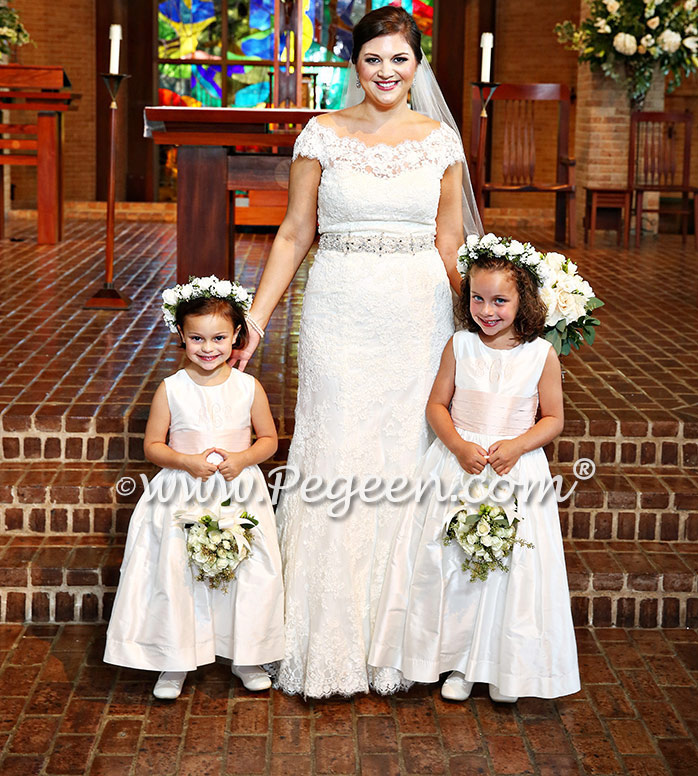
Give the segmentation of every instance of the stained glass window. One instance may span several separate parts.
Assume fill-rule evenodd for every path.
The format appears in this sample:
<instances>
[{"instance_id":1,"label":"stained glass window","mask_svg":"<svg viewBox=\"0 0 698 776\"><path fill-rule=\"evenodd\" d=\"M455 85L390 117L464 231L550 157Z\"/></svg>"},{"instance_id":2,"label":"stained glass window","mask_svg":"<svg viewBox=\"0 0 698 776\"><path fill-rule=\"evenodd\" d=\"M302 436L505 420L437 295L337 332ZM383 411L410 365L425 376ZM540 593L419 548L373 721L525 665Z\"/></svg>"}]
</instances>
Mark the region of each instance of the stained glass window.
<instances>
[{"instance_id":1,"label":"stained glass window","mask_svg":"<svg viewBox=\"0 0 698 776\"><path fill-rule=\"evenodd\" d=\"M158 5L159 37L158 65L159 71L159 102L166 105L261 107L270 105L274 46L274 0L161 0ZM430 57L434 0L300 0L303 9L302 46L305 105L338 109L351 52L351 33L354 25L368 10L386 5L400 5L413 14L422 32L423 49ZM286 31L283 17L280 21L279 54L282 61L286 58L287 48L294 50L294 32ZM291 16L292 1L280 0L281 16ZM227 63L225 77L222 72L223 62Z\"/></svg>"}]
</instances>

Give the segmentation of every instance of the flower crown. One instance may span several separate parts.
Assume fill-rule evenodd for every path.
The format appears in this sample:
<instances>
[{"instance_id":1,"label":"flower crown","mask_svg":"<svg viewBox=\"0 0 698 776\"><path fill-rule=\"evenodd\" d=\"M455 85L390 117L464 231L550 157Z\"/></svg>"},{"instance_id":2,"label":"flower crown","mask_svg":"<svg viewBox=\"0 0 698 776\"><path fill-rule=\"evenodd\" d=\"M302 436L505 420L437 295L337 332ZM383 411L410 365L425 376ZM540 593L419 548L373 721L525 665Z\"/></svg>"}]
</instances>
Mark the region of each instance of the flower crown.
<instances>
[{"instance_id":1,"label":"flower crown","mask_svg":"<svg viewBox=\"0 0 698 776\"><path fill-rule=\"evenodd\" d=\"M464 279L472 264L479 259L492 258L502 258L528 271L533 277L539 288L551 283L552 277L550 270L543 257L530 243L523 243L509 237L500 237L489 233L481 237L475 234L468 235L466 243L458 249L458 266L459 272Z\"/></svg>"},{"instance_id":2,"label":"flower crown","mask_svg":"<svg viewBox=\"0 0 698 776\"><path fill-rule=\"evenodd\" d=\"M236 282L218 279L215 275L203 278L191 276L187 284L179 284L162 292L163 304L161 309L165 323L172 333L177 331L176 320L176 311L179 304L183 301L189 301L199 298L219 298L229 301L242 309L245 314L249 310L253 297L243 286Z\"/></svg>"}]
</instances>

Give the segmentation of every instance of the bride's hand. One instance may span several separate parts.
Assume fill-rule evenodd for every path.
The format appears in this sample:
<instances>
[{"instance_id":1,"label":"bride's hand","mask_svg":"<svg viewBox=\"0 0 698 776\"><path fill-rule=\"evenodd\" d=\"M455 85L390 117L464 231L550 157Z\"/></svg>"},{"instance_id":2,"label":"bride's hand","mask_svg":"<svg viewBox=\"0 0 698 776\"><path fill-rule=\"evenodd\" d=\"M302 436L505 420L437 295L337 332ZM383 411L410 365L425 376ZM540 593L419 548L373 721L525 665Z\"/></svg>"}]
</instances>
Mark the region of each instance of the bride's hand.
<instances>
[{"instance_id":1,"label":"bride's hand","mask_svg":"<svg viewBox=\"0 0 698 776\"><path fill-rule=\"evenodd\" d=\"M238 371L244 371L248 362L251 358L259 344L261 338L259 334L249 326L248 335L248 341L245 349L233 349L227 364L233 369L237 365Z\"/></svg>"}]
</instances>

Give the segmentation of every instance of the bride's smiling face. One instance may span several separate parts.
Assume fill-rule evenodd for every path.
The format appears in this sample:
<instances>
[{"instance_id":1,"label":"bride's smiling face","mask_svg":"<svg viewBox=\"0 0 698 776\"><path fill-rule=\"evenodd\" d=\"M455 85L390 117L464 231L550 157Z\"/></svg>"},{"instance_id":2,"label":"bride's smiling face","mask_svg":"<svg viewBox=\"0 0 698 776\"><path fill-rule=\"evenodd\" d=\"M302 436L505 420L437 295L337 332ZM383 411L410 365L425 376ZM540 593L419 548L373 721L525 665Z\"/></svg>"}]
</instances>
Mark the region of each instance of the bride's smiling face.
<instances>
[{"instance_id":1,"label":"bride's smiling face","mask_svg":"<svg viewBox=\"0 0 698 776\"><path fill-rule=\"evenodd\" d=\"M416 57L406 38L400 33L373 38L362 46L356 64L357 75L368 99L384 107L392 106L406 99L418 66Z\"/></svg>"}]
</instances>

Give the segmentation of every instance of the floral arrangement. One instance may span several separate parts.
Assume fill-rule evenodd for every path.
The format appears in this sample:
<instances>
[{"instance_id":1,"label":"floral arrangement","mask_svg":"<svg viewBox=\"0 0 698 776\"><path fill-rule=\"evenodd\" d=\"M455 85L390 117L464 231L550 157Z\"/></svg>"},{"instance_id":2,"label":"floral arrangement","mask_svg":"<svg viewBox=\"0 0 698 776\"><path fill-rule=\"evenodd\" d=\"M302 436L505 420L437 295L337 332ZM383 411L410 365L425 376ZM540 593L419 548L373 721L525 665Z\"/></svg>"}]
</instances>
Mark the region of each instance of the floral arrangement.
<instances>
[{"instance_id":1,"label":"floral arrangement","mask_svg":"<svg viewBox=\"0 0 698 776\"><path fill-rule=\"evenodd\" d=\"M509 237L500 237L489 233L481 237L474 234L468 236L466 242L458 251L458 269L463 278L476 260L486 258L503 258L531 273L539 287L539 293L547 308L544 336L550 341L558 354L567 355L573 347L578 349L583 342L593 343L595 336L595 328L601 322L590 313L605 304L596 297L590 284L578 274L576 264L561 254L553 252L545 254L539 252L529 243L522 243Z\"/></svg>"},{"instance_id":2,"label":"floral arrangement","mask_svg":"<svg viewBox=\"0 0 698 776\"><path fill-rule=\"evenodd\" d=\"M515 544L532 548L533 544L516 538L517 525L520 520L515 504L509 508L510 515L500 506L481 504L475 513L468 513L468 505L464 501L448 523L443 539L444 545L449 545L453 541L457 542L465 554L466 558L462 565L463 572L470 571L470 581L485 580L490 571L497 569L506 572L510 571L503 560L510 555Z\"/></svg>"},{"instance_id":3,"label":"floral arrangement","mask_svg":"<svg viewBox=\"0 0 698 776\"><path fill-rule=\"evenodd\" d=\"M212 515L210 510L205 510L203 514L182 510L175 513L175 520L188 526L186 545L190 564L198 571L197 580L206 582L211 589L221 588L226 593L229 582L235 578L235 571L241 562L250 556L253 537L250 529L257 525L258 521L242 507L231 507L228 499Z\"/></svg>"},{"instance_id":4,"label":"floral arrangement","mask_svg":"<svg viewBox=\"0 0 698 776\"><path fill-rule=\"evenodd\" d=\"M162 292L162 312L165 323L172 333L177 332L176 321L176 309L180 302L203 297L227 299L233 302L247 312L251 305L253 297L240 283L219 279L214 275L207 277L198 277L190 276L188 284L179 284Z\"/></svg>"},{"instance_id":5,"label":"floral arrangement","mask_svg":"<svg viewBox=\"0 0 698 776\"><path fill-rule=\"evenodd\" d=\"M687 76L698 69L698 0L590 0L590 15L582 21L578 27L568 20L555 26L555 31L559 42L579 52L579 62L589 62L592 69L626 85L632 108L639 110L650 87L655 66L665 75L673 75L668 88L670 92L681 83L682 72ZM618 64L624 65L624 73L618 68Z\"/></svg>"},{"instance_id":6,"label":"floral arrangement","mask_svg":"<svg viewBox=\"0 0 698 776\"><path fill-rule=\"evenodd\" d=\"M31 38L24 26L20 21L18 12L13 8L3 3L0 7L0 53L7 55L13 53L14 48L25 44L31 42Z\"/></svg>"},{"instance_id":7,"label":"floral arrangement","mask_svg":"<svg viewBox=\"0 0 698 776\"><path fill-rule=\"evenodd\" d=\"M605 304L596 297L590 284L578 274L576 264L560 253L551 252L541 256L550 271L549 280L540 290L540 295L547 308L546 323L544 336L551 343L558 354L567 355L573 346L577 350L584 341L591 346L595 338L596 327L601 322L590 313Z\"/></svg>"}]
</instances>

